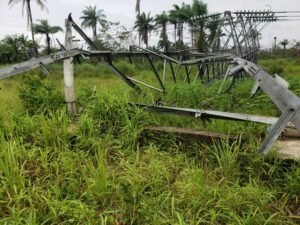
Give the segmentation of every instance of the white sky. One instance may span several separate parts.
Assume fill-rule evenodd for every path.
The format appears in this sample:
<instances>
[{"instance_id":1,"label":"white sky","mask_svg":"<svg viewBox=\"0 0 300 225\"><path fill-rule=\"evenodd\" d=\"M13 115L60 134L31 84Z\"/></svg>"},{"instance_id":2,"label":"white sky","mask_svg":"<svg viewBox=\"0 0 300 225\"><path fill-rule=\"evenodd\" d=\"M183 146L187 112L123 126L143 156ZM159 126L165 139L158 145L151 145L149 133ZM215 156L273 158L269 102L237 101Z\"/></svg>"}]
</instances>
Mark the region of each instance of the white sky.
<instances>
[{"instance_id":1,"label":"white sky","mask_svg":"<svg viewBox=\"0 0 300 225\"><path fill-rule=\"evenodd\" d=\"M108 20L118 22L132 29L135 18L135 0L48 0L47 5L49 13L40 10L36 5L35 0L31 0L32 4L33 19L47 19L51 25L58 25L64 28L64 20L71 11L74 21L80 24L79 18L84 7L90 5L96 5L98 9L103 9L106 15ZM204 0L208 5L209 13L221 12L228 10L268 10L270 5L273 11L300 11L300 0L214 0ZM26 16L22 17L22 3L15 4L12 8L8 6L8 0L0 0L0 40L7 34L24 33L29 34L26 24ZM288 22L279 22L268 25L262 32L262 47L267 48L272 45L273 37L277 36L279 41L285 38L291 40L295 39L300 40L300 21L290 21ZM141 0L141 11L150 12L154 15L164 10L170 10L173 4L180 4L183 2L191 4L193 0ZM63 33L55 35L63 41ZM150 38L153 40L157 39L155 34ZM41 44L44 44L44 39L40 37Z\"/></svg>"}]
</instances>

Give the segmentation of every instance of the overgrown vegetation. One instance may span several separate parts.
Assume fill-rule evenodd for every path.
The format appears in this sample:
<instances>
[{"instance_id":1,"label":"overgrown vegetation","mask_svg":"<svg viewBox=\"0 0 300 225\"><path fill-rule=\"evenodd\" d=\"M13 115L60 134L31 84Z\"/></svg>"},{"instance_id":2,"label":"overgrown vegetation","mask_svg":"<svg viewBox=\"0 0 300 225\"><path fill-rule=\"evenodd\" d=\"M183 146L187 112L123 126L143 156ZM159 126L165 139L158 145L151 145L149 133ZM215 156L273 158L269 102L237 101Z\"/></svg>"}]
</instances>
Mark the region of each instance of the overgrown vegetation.
<instances>
[{"instance_id":1,"label":"overgrown vegetation","mask_svg":"<svg viewBox=\"0 0 300 225\"><path fill-rule=\"evenodd\" d=\"M300 169L297 161L279 159L274 152L264 158L255 152L261 142L260 138L264 136L266 127L249 123L213 121L205 127L197 119L153 114L129 106L128 101L151 102L159 97L151 94L147 99L138 96L116 77L105 70L102 65L83 64L76 66L76 90L81 113L76 123L66 116L63 101L63 89L60 65L52 65L50 69L51 75L47 77L38 76L38 71L29 73L24 77L0 81L1 92L0 131L0 224L180 224L299 224ZM252 81L246 80L239 82L231 92L214 98L218 88L218 83L208 85L200 84L191 85L179 84L169 88L168 93L160 99L162 103L183 107L204 108L253 113L263 115L278 115L278 112L265 95L261 93L254 99L249 99ZM162 125L187 127L220 131L238 136L237 141L230 143L225 141L208 146L196 144L184 145L171 136L156 137L156 140L143 139L140 134L141 129L149 125ZM291 82L293 91L299 94L300 86L299 78L300 68L296 61L281 60L280 63L267 60L260 62L272 72L278 72L278 67L286 79ZM150 72L136 66L123 64L123 69L129 73L134 70L138 78L149 79L153 76Z\"/></svg>"}]
</instances>

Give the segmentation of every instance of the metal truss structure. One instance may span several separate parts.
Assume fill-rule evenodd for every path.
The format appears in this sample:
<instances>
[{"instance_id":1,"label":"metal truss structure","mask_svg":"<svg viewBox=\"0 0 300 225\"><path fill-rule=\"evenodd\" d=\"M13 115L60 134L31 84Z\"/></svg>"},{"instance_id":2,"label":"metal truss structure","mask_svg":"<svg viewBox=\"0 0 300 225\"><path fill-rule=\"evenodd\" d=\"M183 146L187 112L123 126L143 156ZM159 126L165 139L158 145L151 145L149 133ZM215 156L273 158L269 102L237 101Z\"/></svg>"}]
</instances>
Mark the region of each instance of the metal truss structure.
<instances>
[{"instance_id":1,"label":"metal truss structure","mask_svg":"<svg viewBox=\"0 0 300 225\"><path fill-rule=\"evenodd\" d=\"M212 40L210 44L210 50L213 51L217 50L221 52L229 52L237 56L253 62L257 61L258 52L260 48L259 39L260 33L263 28L269 23L277 21L278 17L277 17L275 12L267 11L243 11L235 12L225 11L224 14L218 14L211 16L209 22L217 24L217 31Z\"/></svg>"},{"instance_id":2,"label":"metal truss structure","mask_svg":"<svg viewBox=\"0 0 300 225\"><path fill-rule=\"evenodd\" d=\"M69 115L76 114L73 66L74 59L78 62L80 57L87 58L95 58L104 63L120 78L129 86L139 92L143 92L142 86L164 93L166 89L166 69L168 65L171 72L170 79L175 83L181 81L188 83L197 82L210 82L216 79L222 78L226 79L231 77L233 81L243 74L247 74L256 82L252 92L253 97L259 88L265 92L282 113L280 118L258 116L236 113L157 106L158 105L131 104L147 109L151 111L192 116L205 121L211 119L221 119L239 121L249 121L273 125L267 137L258 151L266 154L290 121L300 132L300 98L289 90L285 81L278 76L272 76L255 64L257 60L259 48L259 35L261 30L266 24L280 20L278 13L269 11L249 11L231 12L227 11L222 14L217 14L199 18L194 18L195 26L200 23L214 23L218 28L210 43L209 52L198 52L194 50L175 52L156 52L131 45L129 51L119 52L98 50L96 46L73 20L70 14L66 22L66 33L65 46L60 44L62 51L3 68L0 69L0 80L40 67L47 73L46 65L63 60L64 64L64 75L66 99ZM133 57L142 57L147 60L157 82L156 84L149 84L131 77L121 72L114 63L114 59L122 57L127 58L131 64ZM89 44L90 50L72 49L72 28ZM155 67L154 59L164 61L163 74L159 74L159 70ZM184 79L179 80L179 72L182 67L184 72ZM197 71L196 75L191 73ZM192 70L193 66L197 70Z\"/></svg>"}]
</instances>

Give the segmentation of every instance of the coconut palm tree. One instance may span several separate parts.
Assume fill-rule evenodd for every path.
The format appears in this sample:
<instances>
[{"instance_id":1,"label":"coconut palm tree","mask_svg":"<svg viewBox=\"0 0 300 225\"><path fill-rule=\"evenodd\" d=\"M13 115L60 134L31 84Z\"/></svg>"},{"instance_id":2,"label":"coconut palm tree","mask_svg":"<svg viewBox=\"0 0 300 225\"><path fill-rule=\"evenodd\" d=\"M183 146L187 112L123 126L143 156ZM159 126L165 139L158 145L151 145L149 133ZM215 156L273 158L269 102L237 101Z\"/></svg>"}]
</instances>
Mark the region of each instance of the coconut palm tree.
<instances>
[{"instance_id":1,"label":"coconut palm tree","mask_svg":"<svg viewBox=\"0 0 300 225\"><path fill-rule=\"evenodd\" d=\"M198 18L207 15L208 10L207 9L207 4L206 4L200 0L193 0L192 9L195 18L195 24L194 22L195 30L196 42L197 48L201 51L205 51L206 47L206 40L205 42L206 36L205 31L206 19L202 18L201 19L197 19L198 16Z\"/></svg>"},{"instance_id":2,"label":"coconut palm tree","mask_svg":"<svg viewBox=\"0 0 300 225\"><path fill-rule=\"evenodd\" d=\"M37 45L35 41L33 29L33 22L31 6L31 0L9 0L8 3L8 4L12 6L17 3L19 3L21 2L23 6L22 10L22 14L24 14L24 8L26 8L27 20L28 27L29 25L30 27L31 33L34 49L36 56L38 55ZM46 0L34 0L42 10L47 7L45 5L46 1Z\"/></svg>"},{"instance_id":3,"label":"coconut palm tree","mask_svg":"<svg viewBox=\"0 0 300 225\"><path fill-rule=\"evenodd\" d=\"M183 5L179 6L175 4L173 5L173 9L169 11L170 23L174 24L175 36L174 34L175 39L175 48L177 47L176 45L179 44L179 45L183 46L183 38L184 28L184 24L188 24L190 26L191 34L192 46L194 42L193 40L194 38L194 21L192 20L194 16L194 11L191 5L183 3L181 4ZM176 35L178 38L178 43L177 43L176 39Z\"/></svg>"},{"instance_id":4,"label":"coconut palm tree","mask_svg":"<svg viewBox=\"0 0 300 225\"><path fill-rule=\"evenodd\" d=\"M285 56L286 50L287 45L289 44L289 40L287 39L283 39L285 40L282 40L279 44L283 46L284 49L283 56Z\"/></svg>"},{"instance_id":5,"label":"coconut palm tree","mask_svg":"<svg viewBox=\"0 0 300 225\"><path fill-rule=\"evenodd\" d=\"M137 29L138 31L140 40L142 40L146 45L147 48L148 46L149 34L150 34L152 30L153 32L154 26L152 23L153 21L153 17L150 16L150 13L147 14L147 15L143 12L142 14L138 15L137 16L135 23L134 29Z\"/></svg>"},{"instance_id":6,"label":"coconut palm tree","mask_svg":"<svg viewBox=\"0 0 300 225\"><path fill-rule=\"evenodd\" d=\"M60 31L64 31L63 30L61 27L57 26L50 26L47 20L43 19L37 21L39 21L39 24L33 24L33 29L34 33L39 34L45 35L46 37L47 54L50 54L51 52L50 39L50 35L53 34L54 34Z\"/></svg>"},{"instance_id":7,"label":"coconut palm tree","mask_svg":"<svg viewBox=\"0 0 300 225\"><path fill-rule=\"evenodd\" d=\"M0 52L1 58L1 59L7 63L10 63L22 61L28 59L30 56L29 52L32 47L32 45L31 41L28 41L27 36L15 34L16 35L8 35L0 42L1 48Z\"/></svg>"},{"instance_id":8,"label":"coconut palm tree","mask_svg":"<svg viewBox=\"0 0 300 225\"><path fill-rule=\"evenodd\" d=\"M140 15L140 0L137 0L136 3L136 8L135 9L138 15Z\"/></svg>"},{"instance_id":9,"label":"coconut palm tree","mask_svg":"<svg viewBox=\"0 0 300 225\"><path fill-rule=\"evenodd\" d=\"M191 6L189 4L185 4L184 2L180 5L182 6L178 8L178 12L177 16L178 20L178 35L177 33L180 42L184 42L183 41L184 25L185 23L190 24L191 20L193 16L193 12Z\"/></svg>"},{"instance_id":10,"label":"coconut palm tree","mask_svg":"<svg viewBox=\"0 0 300 225\"><path fill-rule=\"evenodd\" d=\"M19 61L20 52L19 37L19 36L15 34L16 35L8 35L3 39L3 43L5 43L8 48L9 52L11 55L11 61L15 62Z\"/></svg>"},{"instance_id":11,"label":"coconut palm tree","mask_svg":"<svg viewBox=\"0 0 300 225\"><path fill-rule=\"evenodd\" d=\"M208 46L212 48L209 50L217 51L219 50L221 42L221 40L220 38L222 34L222 31L219 26L220 24L220 18L221 17L217 16L208 21L206 27L209 31L208 38L207 37Z\"/></svg>"},{"instance_id":12,"label":"coconut palm tree","mask_svg":"<svg viewBox=\"0 0 300 225\"><path fill-rule=\"evenodd\" d=\"M102 27L102 28L106 27L107 24L106 15L105 16L103 9L97 10L95 5L93 8L92 6L88 6L82 11L83 15L83 16L79 18L82 20L81 26L84 28L91 28L93 32L93 39L96 40L97 40L97 23L99 23Z\"/></svg>"},{"instance_id":13,"label":"coconut palm tree","mask_svg":"<svg viewBox=\"0 0 300 225\"><path fill-rule=\"evenodd\" d=\"M284 50L286 50L286 47L289 43L288 39L285 39L281 41L280 44L281 45L283 46Z\"/></svg>"},{"instance_id":14,"label":"coconut palm tree","mask_svg":"<svg viewBox=\"0 0 300 225\"><path fill-rule=\"evenodd\" d=\"M182 6L180 12L180 19L181 19L183 24L185 23L189 25L190 29L191 37L191 44L193 48L194 42L194 20L193 22L194 13L192 8L191 5L183 3L182 2Z\"/></svg>"},{"instance_id":15,"label":"coconut palm tree","mask_svg":"<svg viewBox=\"0 0 300 225\"><path fill-rule=\"evenodd\" d=\"M169 18L165 11L164 11L160 14L156 15L155 19L154 19L156 27L161 29L160 40L158 44L158 45L166 51L168 50L169 40L168 42L167 28L167 24L169 20Z\"/></svg>"},{"instance_id":16,"label":"coconut palm tree","mask_svg":"<svg viewBox=\"0 0 300 225\"><path fill-rule=\"evenodd\" d=\"M175 9L170 10L169 13L169 19L170 23L174 25L174 35L175 51L177 48L177 29L179 24L179 20L180 8L178 5L174 4L173 7Z\"/></svg>"}]
</instances>

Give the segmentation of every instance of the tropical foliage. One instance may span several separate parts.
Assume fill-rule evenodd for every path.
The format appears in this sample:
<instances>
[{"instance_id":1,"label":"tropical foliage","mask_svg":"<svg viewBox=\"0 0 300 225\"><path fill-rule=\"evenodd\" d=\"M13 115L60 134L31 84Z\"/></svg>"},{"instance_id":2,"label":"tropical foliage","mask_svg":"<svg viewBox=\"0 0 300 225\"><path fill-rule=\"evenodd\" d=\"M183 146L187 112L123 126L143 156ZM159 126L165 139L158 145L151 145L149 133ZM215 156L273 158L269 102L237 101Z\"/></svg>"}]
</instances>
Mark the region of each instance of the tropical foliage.
<instances>
[{"instance_id":1,"label":"tropical foliage","mask_svg":"<svg viewBox=\"0 0 300 225\"><path fill-rule=\"evenodd\" d=\"M185 26L188 25L191 37L189 43L191 47L197 47L201 51L207 51L212 38L217 32L218 24L214 24L214 26L202 17L208 14L207 5L200 0L194 0L192 4L190 5L183 2L181 5L182 6L174 4L167 14L165 11L155 17L154 21L155 21L156 30L161 29L160 37L160 41L158 43L158 48L163 49L167 49L170 45L167 30L167 25L172 25L174 32L174 46L173 44L175 50L180 49L186 46L184 40ZM145 17L146 13L142 13L137 15L137 19L135 25L137 29L140 36L145 35L145 30L148 30L147 38L152 30L142 28L148 23L152 22L152 20L148 21ZM140 4L139 0L137 3Z\"/></svg>"},{"instance_id":2,"label":"tropical foliage","mask_svg":"<svg viewBox=\"0 0 300 225\"><path fill-rule=\"evenodd\" d=\"M8 35L1 41L0 42L0 63L5 63L3 64L23 61L30 58L34 55L33 48L33 42L29 40L28 40L27 36L21 35L16 35L18 34L14 35Z\"/></svg>"},{"instance_id":3,"label":"tropical foliage","mask_svg":"<svg viewBox=\"0 0 300 225\"><path fill-rule=\"evenodd\" d=\"M155 22L156 29L161 29L160 39L158 43L158 47L165 50L165 51L168 50L170 41L169 43L167 32L167 24L169 20L169 18L165 11L164 10L161 14L157 15L156 16L154 20Z\"/></svg>"},{"instance_id":4,"label":"tropical foliage","mask_svg":"<svg viewBox=\"0 0 300 225\"><path fill-rule=\"evenodd\" d=\"M105 225L150 224L203 224L294 225L299 224L300 188L300 171L298 161L280 159L275 153L263 157L256 152L266 131L266 126L257 124L212 120L205 128L197 118L169 116L146 112L128 105L129 101L139 102L140 98L124 85L121 80L105 70L104 64L83 63L76 66L77 100L83 110L75 122L66 116L61 81L62 65L54 64L49 69L51 76L37 76L38 71L29 72L27 76L0 80L1 92L6 94L0 95L0 185L0 224L101 224ZM179 82L163 96L163 102L170 106L176 102L178 106L196 108L205 106L211 109L272 115L277 115L278 111L264 94L260 93L254 98L248 98L253 84L251 80L244 79L239 81L237 85L231 92L211 98L217 91L220 83L189 85ZM205 146L191 141L187 143L171 134L159 135L148 132L144 128L157 125L185 127L224 132L243 136L232 143L224 141ZM271 68L275 65L281 66L284 78L290 82L292 91L300 92L300 73L299 60L280 60L260 61L265 68ZM136 78L146 77L153 81L152 71L137 64L124 64L129 69L134 68ZM148 101L156 97L150 94Z\"/></svg>"},{"instance_id":5,"label":"tropical foliage","mask_svg":"<svg viewBox=\"0 0 300 225\"><path fill-rule=\"evenodd\" d=\"M9 0L8 4L12 6L13 5L17 3L22 3L22 12L24 15L24 8L26 11L27 19L27 23L31 30L31 34L34 48L36 56L37 55L38 55L37 45L36 44L34 36L33 25L32 11L31 6L31 0ZM45 7L46 0L35 0L35 1L39 7L43 10L46 6Z\"/></svg>"},{"instance_id":6,"label":"tropical foliage","mask_svg":"<svg viewBox=\"0 0 300 225\"><path fill-rule=\"evenodd\" d=\"M61 27L57 26L50 26L47 20L38 20L39 22L39 24L33 24L33 29L34 33L39 34L45 35L46 38L47 54L49 54L51 53L50 36L52 34L54 34L60 31L64 31L63 30Z\"/></svg>"},{"instance_id":7,"label":"tropical foliage","mask_svg":"<svg viewBox=\"0 0 300 225\"><path fill-rule=\"evenodd\" d=\"M92 7L93 6L87 6L82 12L83 16L79 17L82 21L81 26L84 28L91 28L93 32L93 39L96 40L97 40L97 24L99 23L103 29L105 27L107 23L106 16L104 13L103 9L97 10L96 6Z\"/></svg>"},{"instance_id":8,"label":"tropical foliage","mask_svg":"<svg viewBox=\"0 0 300 225\"><path fill-rule=\"evenodd\" d=\"M153 32L154 28L153 22L154 18L150 16L150 13L147 14L147 16L144 12L141 14L137 15L137 17L134 28L137 28L139 36L139 39L143 41L148 48L148 46L149 36L152 30Z\"/></svg>"}]
</instances>

